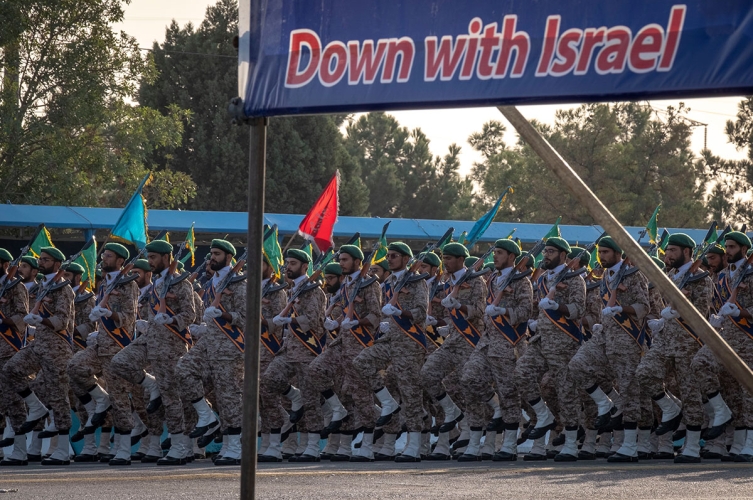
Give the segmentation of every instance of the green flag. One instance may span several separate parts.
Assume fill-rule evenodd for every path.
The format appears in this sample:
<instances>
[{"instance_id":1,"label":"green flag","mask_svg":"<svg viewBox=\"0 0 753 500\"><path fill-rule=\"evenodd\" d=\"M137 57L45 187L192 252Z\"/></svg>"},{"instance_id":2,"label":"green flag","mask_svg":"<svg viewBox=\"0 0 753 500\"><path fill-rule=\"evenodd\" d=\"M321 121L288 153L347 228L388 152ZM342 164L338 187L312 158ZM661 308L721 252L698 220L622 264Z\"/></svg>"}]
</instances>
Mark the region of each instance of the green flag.
<instances>
[{"instance_id":1,"label":"green flag","mask_svg":"<svg viewBox=\"0 0 753 500\"><path fill-rule=\"evenodd\" d=\"M181 259L181 262L186 263L189 258L191 259L191 267L195 266L195 251L196 249L195 244L194 223L193 223L186 237L185 246L189 251L187 255Z\"/></svg>"},{"instance_id":2,"label":"green flag","mask_svg":"<svg viewBox=\"0 0 753 500\"><path fill-rule=\"evenodd\" d=\"M97 247L96 240L92 236L92 244L84 249L83 248L81 255L73 261L84 268L84 272L81 278L82 283L87 280L89 280L89 285L87 288L92 289L95 273L97 257Z\"/></svg>"},{"instance_id":3,"label":"green flag","mask_svg":"<svg viewBox=\"0 0 753 500\"><path fill-rule=\"evenodd\" d=\"M307 241L307 242L302 245L301 250L308 254L311 258L311 259L313 263L314 258L312 242L308 240ZM314 273L313 266L309 265L307 271L307 275L310 276Z\"/></svg>"},{"instance_id":4,"label":"green flag","mask_svg":"<svg viewBox=\"0 0 753 500\"><path fill-rule=\"evenodd\" d=\"M662 204L659 204L656 208L648 222L646 226L646 231L649 236L649 240L650 244L656 243L658 235L658 222L657 217Z\"/></svg>"},{"instance_id":5,"label":"green flag","mask_svg":"<svg viewBox=\"0 0 753 500\"><path fill-rule=\"evenodd\" d=\"M277 279L281 278L280 270L284 262L281 248L279 244L278 235L278 229L277 225L274 225L269 232L266 227L264 233L266 236L263 242L263 254L272 268L274 274Z\"/></svg>"},{"instance_id":6,"label":"green flag","mask_svg":"<svg viewBox=\"0 0 753 500\"><path fill-rule=\"evenodd\" d=\"M467 238L467 233L468 232L464 231L459 235L457 242L463 245L466 245L470 243L470 242Z\"/></svg>"},{"instance_id":7,"label":"green flag","mask_svg":"<svg viewBox=\"0 0 753 500\"><path fill-rule=\"evenodd\" d=\"M388 244L386 237L386 235L382 235L379 241L379 246L374 255L373 264L376 264L386 259ZM360 244L360 237L359 242Z\"/></svg>"},{"instance_id":8,"label":"green flag","mask_svg":"<svg viewBox=\"0 0 753 500\"><path fill-rule=\"evenodd\" d=\"M42 228L38 235L32 243L29 248L29 252L26 254L37 258L39 257L40 249L44 247L54 247L54 244L52 243L51 236L49 232L46 227L42 227Z\"/></svg>"}]
</instances>

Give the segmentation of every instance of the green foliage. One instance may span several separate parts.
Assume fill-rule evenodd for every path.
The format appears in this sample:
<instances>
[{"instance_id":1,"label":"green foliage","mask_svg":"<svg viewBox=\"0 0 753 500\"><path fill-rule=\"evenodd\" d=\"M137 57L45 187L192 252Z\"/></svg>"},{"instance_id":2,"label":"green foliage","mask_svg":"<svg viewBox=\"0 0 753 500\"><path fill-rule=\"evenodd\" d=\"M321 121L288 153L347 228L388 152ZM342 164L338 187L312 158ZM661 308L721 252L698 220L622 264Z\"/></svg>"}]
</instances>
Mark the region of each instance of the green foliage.
<instances>
[{"instance_id":1,"label":"green foliage","mask_svg":"<svg viewBox=\"0 0 753 500\"><path fill-rule=\"evenodd\" d=\"M140 180L151 166L147 157L155 150L169 152L180 140L185 113L173 106L166 115L126 104L133 96L140 80L153 78L153 69L148 59L142 56L133 37L112 31L111 25L124 19L121 0L12 0L1 4L0 13L7 13L13 21L0 23L0 67L4 69L0 87L0 176L5 180L0 187L0 199L22 204L123 206ZM166 193L152 187L157 208L171 208L194 194L194 187L190 178L169 173L155 172L156 186L171 187ZM180 195L172 185L179 183L184 186Z\"/></svg>"}]
</instances>

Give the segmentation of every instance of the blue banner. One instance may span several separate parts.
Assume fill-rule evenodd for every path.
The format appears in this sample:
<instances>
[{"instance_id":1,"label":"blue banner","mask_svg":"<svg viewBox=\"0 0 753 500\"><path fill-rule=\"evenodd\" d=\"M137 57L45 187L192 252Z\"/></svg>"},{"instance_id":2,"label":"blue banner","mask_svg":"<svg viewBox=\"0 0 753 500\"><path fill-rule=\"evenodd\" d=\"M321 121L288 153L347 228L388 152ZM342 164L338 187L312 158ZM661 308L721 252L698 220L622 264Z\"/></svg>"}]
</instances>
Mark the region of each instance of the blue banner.
<instances>
[{"instance_id":1,"label":"blue banner","mask_svg":"<svg viewBox=\"0 0 753 500\"><path fill-rule=\"evenodd\" d=\"M299 0L259 0L252 3L260 9L255 12L249 0L240 0L239 89L246 116L479 106L510 104L579 102L729 94L750 94L753 89L753 3L749 0L655 0L607 1L579 0L533 0L526 2L507 0L417 0L389 2L382 0L321 0L314 2Z\"/></svg>"}]
</instances>

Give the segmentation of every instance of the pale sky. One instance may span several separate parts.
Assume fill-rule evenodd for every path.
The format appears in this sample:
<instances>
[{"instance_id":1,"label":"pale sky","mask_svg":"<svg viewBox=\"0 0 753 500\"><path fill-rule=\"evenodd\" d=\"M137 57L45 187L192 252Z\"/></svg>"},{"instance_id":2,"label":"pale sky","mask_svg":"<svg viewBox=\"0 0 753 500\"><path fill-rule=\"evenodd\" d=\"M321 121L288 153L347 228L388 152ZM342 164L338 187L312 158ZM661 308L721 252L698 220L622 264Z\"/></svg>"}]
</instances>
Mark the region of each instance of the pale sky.
<instances>
[{"instance_id":1,"label":"pale sky","mask_svg":"<svg viewBox=\"0 0 753 500\"><path fill-rule=\"evenodd\" d=\"M507 143L514 143L515 137L512 128L495 108L467 108L461 109L426 111L401 111L392 113L402 125L411 129L420 127L431 141L432 152L436 155L445 155L449 145L455 143L461 146L461 173L466 175L479 157L466 142L469 135L480 130L485 122L493 119L502 121L508 128ZM165 27L174 19L182 26L190 22L197 26L203 19L206 8L216 2L204 0L132 0L125 10L125 21L115 27L137 38L141 47L150 48L154 41L163 42ZM741 159L746 157L746 151L736 151L735 147L728 143L724 130L726 121L735 118L738 103L743 97L727 97L708 99L685 99L685 104L692 110L685 116L698 122L708 124L708 146L714 154L726 159ZM568 106L562 105L519 106L525 117L553 124L555 111ZM704 126L693 128L692 148L697 154L703 148ZM676 106L679 101L658 100L650 102L654 108L663 109L670 105Z\"/></svg>"}]
</instances>

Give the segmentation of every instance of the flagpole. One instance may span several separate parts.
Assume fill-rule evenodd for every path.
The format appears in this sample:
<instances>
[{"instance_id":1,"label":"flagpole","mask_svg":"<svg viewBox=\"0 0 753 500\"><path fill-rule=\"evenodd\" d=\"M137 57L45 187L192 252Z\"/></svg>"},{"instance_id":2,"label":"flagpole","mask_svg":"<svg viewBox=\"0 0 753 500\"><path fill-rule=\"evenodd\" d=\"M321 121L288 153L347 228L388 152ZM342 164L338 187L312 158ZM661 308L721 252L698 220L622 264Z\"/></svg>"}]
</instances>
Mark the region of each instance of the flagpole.
<instances>
[{"instance_id":1,"label":"flagpole","mask_svg":"<svg viewBox=\"0 0 753 500\"><path fill-rule=\"evenodd\" d=\"M250 121L250 147L248 193L248 236L247 249L248 255L246 316L244 364L242 433L242 453L240 498L244 500L254 500L256 491L257 445L257 421L259 397L259 379L260 361L259 354L262 316L261 307L262 300L261 293L264 229L265 165L267 118L257 118Z\"/></svg>"}]
</instances>

